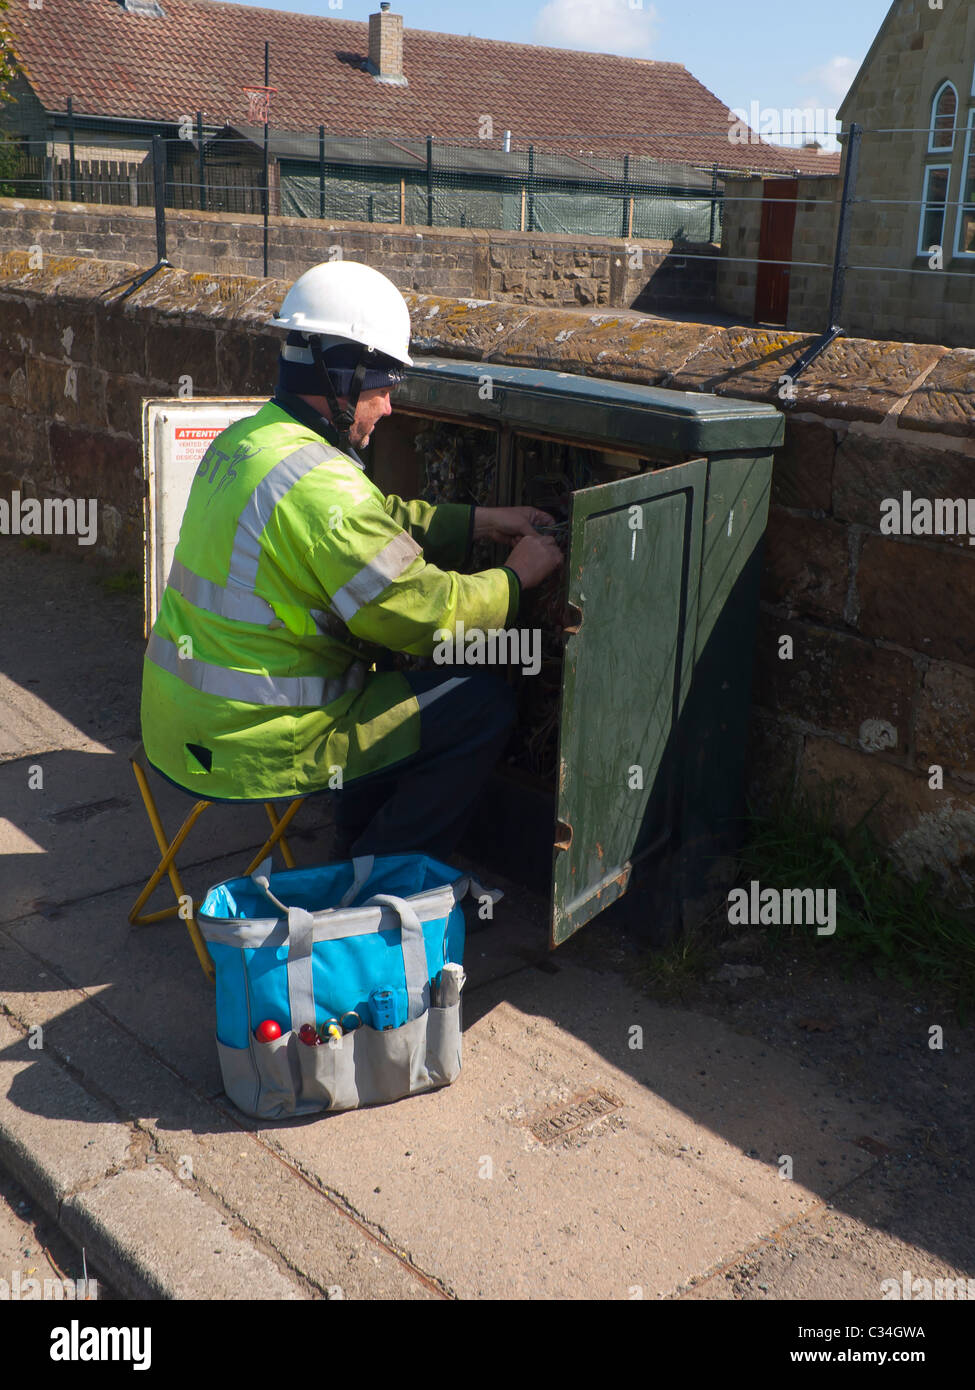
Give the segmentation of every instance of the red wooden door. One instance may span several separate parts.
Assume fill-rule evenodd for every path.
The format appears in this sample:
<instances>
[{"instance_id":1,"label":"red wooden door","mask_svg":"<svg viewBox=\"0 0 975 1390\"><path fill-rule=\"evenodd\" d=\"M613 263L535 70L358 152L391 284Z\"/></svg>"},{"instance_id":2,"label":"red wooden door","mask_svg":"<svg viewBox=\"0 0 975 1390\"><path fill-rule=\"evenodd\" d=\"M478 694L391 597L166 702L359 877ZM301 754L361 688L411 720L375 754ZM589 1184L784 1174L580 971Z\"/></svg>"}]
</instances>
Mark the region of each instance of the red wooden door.
<instances>
[{"instance_id":1,"label":"red wooden door","mask_svg":"<svg viewBox=\"0 0 975 1390\"><path fill-rule=\"evenodd\" d=\"M769 264L769 262L791 262L796 214L797 180L765 180L761 221L759 251L754 317L757 323L785 324L788 316L790 270L787 264Z\"/></svg>"}]
</instances>

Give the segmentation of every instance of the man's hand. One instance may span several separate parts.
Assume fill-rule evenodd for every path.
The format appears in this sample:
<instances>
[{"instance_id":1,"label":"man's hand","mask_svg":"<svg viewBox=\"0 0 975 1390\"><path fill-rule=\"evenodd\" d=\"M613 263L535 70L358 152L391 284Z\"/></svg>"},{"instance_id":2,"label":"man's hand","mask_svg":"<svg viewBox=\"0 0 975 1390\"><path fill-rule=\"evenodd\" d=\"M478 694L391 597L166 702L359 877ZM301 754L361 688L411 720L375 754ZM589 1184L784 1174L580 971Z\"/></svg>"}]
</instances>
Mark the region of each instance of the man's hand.
<instances>
[{"instance_id":1,"label":"man's hand","mask_svg":"<svg viewBox=\"0 0 975 1390\"><path fill-rule=\"evenodd\" d=\"M518 575L522 588L526 590L536 587L551 573L563 564L562 552L552 536L542 536L532 533L521 538L513 548L505 564Z\"/></svg>"},{"instance_id":2,"label":"man's hand","mask_svg":"<svg viewBox=\"0 0 975 1390\"><path fill-rule=\"evenodd\" d=\"M501 508L476 507L474 511L474 538L501 543L521 537L533 537L535 526L554 524L554 518L540 509L528 506Z\"/></svg>"}]
</instances>

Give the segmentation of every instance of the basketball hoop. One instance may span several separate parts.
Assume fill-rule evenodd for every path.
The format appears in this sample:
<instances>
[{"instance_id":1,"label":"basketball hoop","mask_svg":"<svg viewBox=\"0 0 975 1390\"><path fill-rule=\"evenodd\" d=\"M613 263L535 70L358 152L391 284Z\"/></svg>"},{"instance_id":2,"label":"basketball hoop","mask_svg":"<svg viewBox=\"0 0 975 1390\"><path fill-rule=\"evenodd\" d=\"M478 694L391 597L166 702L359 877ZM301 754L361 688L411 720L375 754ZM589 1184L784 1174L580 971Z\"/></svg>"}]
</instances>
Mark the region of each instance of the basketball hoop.
<instances>
[{"instance_id":1,"label":"basketball hoop","mask_svg":"<svg viewBox=\"0 0 975 1390\"><path fill-rule=\"evenodd\" d=\"M251 124L268 124L271 95L278 93L278 88L262 87L244 87L243 91L248 96L248 119Z\"/></svg>"}]
</instances>

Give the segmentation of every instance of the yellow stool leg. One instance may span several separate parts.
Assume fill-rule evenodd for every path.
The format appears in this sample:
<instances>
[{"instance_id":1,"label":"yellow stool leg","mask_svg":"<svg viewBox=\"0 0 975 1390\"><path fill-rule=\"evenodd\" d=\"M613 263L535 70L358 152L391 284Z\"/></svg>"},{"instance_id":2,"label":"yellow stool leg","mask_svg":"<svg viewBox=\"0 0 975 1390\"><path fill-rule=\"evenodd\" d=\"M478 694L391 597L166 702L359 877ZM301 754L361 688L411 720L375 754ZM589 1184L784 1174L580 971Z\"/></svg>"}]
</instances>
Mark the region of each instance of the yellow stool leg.
<instances>
[{"instance_id":1,"label":"yellow stool leg","mask_svg":"<svg viewBox=\"0 0 975 1390\"><path fill-rule=\"evenodd\" d=\"M279 841L280 848L286 865L290 870L296 868L296 862L287 840L282 832ZM280 829L280 822L274 807L269 801L265 806L266 813L273 829Z\"/></svg>"},{"instance_id":2,"label":"yellow stool leg","mask_svg":"<svg viewBox=\"0 0 975 1390\"><path fill-rule=\"evenodd\" d=\"M283 834L306 798L297 798L287 809L279 820L273 807L266 802L266 809L273 828L273 833L258 852L244 873L245 877L253 873L269 854L278 842L282 840L282 850L284 854L283 841ZM284 855L289 868L296 867L290 847Z\"/></svg>"},{"instance_id":3,"label":"yellow stool leg","mask_svg":"<svg viewBox=\"0 0 975 1390\"><path fill-rule=\"evenodd\" d=\"M216 970L205 941L199 928L192 910L184 920L193 944L200 965L209 982L215 985L216 979ZM200 905L193 903L192 908L194 909ZM179 876L177 872L177 882L179 882Z\"/></svg>"},{"instance_id":4,"label":"yellow stool leg","mask_svg":"<svg viewBox=\"0 0 975 1390\"><path fill-rule=\"evenodd\" d=\"M142 768L133 760L132 765L152 828L163 857L130 911L128 922L134 925L146 925L180 914L181 900L187 896L174 860L198 818L212 803L208 801L197 802L184 821L173 841L168 843L151 790ZM178 901L176 907L140 916L141 909L151 896L166 872ZM200 964L211 983L215 981L215 970L204 940L192 913L185 921Z\"/></svg>"},{"instance_id":5,"label":"yellow stool leg","mask_svg":"<svg viewBox=\"0 0 975 1390\"><path fill-rule=\"evenodd\" d=\"M149 784L139 764L133 763L133 768L153 831L163 857L130 912L129 922L140 925L139 912L160 882L164 873L169 873L170 881L178 898L182 895L181 885L173 860L202 812L213 803L206 801L197 802L184 821L173 841L168 843ZM167 915L174 915L177 910L168 910Z\"/></svg>"}]
</instances>

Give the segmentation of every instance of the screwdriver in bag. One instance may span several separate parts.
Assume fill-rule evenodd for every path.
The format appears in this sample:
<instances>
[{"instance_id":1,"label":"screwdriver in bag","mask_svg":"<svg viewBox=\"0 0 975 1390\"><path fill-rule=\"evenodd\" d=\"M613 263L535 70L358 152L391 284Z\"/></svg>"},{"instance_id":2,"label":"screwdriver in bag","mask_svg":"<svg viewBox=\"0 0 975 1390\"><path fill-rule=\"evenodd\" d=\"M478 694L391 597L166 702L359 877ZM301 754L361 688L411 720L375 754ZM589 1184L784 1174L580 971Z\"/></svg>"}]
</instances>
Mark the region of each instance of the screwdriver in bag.
<instances>
[{"instance_id":1,"label":"screwdriver in bag","mask_svg":"<svg viewBox=\"0 0 975 1390\"><path fill-rule=\"evenodd\" d=\"M446 1008L458 1003L461 991L466 980L466 976L461 965L454 963L446 963L438 979L437 985L431 992L431 1002L433 1007Z\"/></svg>"}]
</instances>

